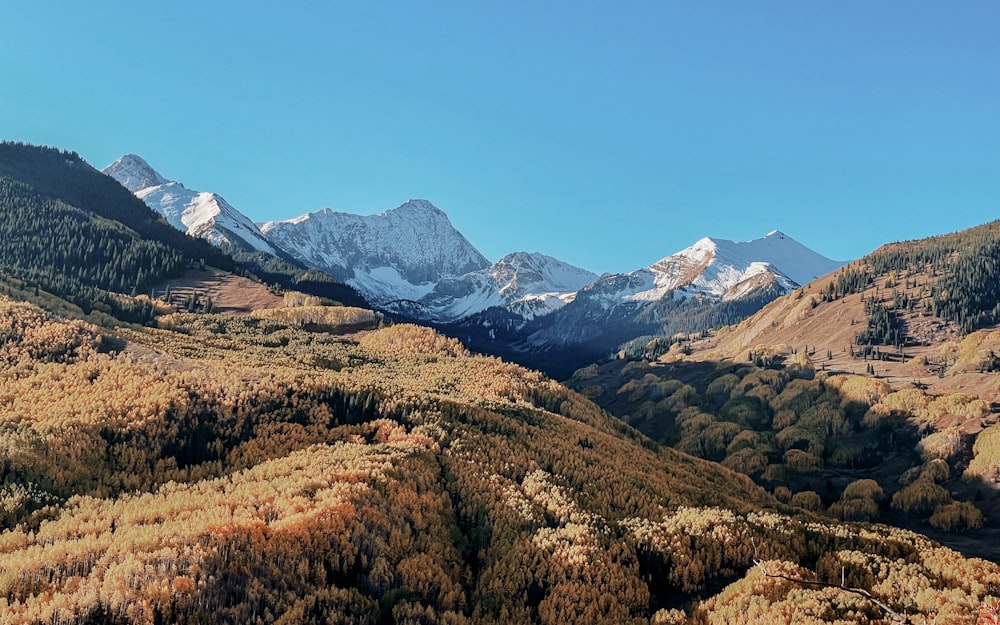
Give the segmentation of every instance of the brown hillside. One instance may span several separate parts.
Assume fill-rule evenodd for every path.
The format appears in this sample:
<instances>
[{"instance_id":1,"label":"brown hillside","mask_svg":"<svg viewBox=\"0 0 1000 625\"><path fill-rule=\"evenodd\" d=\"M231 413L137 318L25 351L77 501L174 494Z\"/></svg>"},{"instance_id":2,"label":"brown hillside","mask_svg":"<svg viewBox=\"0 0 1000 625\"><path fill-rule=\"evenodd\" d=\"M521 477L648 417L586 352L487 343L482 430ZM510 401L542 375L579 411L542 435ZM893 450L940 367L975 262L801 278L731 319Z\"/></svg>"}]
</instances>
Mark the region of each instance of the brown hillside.
<instances>
[{"instance_id":1,"label":"brown hillside","mask_svg":"<svg viewBox=\"0 0 1000 625\"><path fill-rule=\"evenodd\" d=\"M897 389L919 386L935 394L963 391L1000 401L1000 380L993 374L979 374L979 365L991 350L1000 353L1000 334L993 328L986 328L962 337L956 324L931 315L929 311L931 288L938 279L929 272L897 272L876 277L870 286L861 293L851 294L826 302L822 291L843 271L860 267L864 261L856 262L776 300L753 316L736 325L713 332L710 337L692 342L693 353L688 358L699 360L747 360L752 350L764 350L790 361L810 364L818 371L866 375L869 363L874 367L876 375ZM902 350L889 346L879 346L887 359L873 360L851 356L852 347L857 351L856 336L866 327L865 299L876 298L891 309L895 293L916 301L912 309L899 312L904 323L907 341ZM677 359L681 353L676 349L664 359Z\"/></svg>"},{"instance_id":2,"label":"brown hillside","mask_svg":"<svg viewBox=\"0 0 1000 625\"><path fill-rule=\"evenodd\" d=\"M215 312L226 314L239 314L265 308L276 308L284 306L282 297L271 292L264 284L211 267L202 270L194 269L187 272L184 276L159 285L156 289L158 297L162 297L165 290L170 287L170 303L181 308L189 298L196 295L202 300L211 297Z\"/></svg>"}]
</instances>

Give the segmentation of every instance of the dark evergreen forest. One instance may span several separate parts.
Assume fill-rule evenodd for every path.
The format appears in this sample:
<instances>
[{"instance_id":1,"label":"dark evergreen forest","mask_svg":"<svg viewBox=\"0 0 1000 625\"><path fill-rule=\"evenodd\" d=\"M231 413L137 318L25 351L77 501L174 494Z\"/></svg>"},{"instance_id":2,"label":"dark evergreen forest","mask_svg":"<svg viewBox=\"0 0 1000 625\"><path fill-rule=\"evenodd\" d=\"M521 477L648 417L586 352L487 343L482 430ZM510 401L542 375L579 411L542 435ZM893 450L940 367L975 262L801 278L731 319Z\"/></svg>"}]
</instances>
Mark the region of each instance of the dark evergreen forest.
<instances>
[{"instance_id":1,"label":"dark evergreen forest","mask_svg":"<svg viewBox=\"0 0 1000 625\"><path fill-rule=\"evenodd\" d=\"M911 241L886 245L857 263L839 272L836 279L823 289L824 300L831 301L850 294L861 293L872 286L876 278L898 274L925 276L930 289L927 312L958 325L963 333L1000 322L1000 221L995 221L972 229L917 241ZM859 344L870 343L900 346L906 340L892 311L912 310L915 303L903 293L894 290L891 310L877 302L867 302L868 328L859 335ZM907 276L899 286L890 280L884 285L889 289L912 287Z\"/></svg>"},{"instance_id":2,"label":"dark evergreen forest","mask_svg":"<svg viewBox=\"0 0 1000 625\"><path fill-rule=\"evenodd\" d=\"M5 243L0 250L0 274L26 282L29 287L45 291L78 305L85 314L97 309L124 321L144 323L152 319L153 307L149 301L135 296L149 294L152 287L168 279L178 277L190 268L207 265L242 275L251 275L279 289L293 289L355 306L368 306L354 289L328 276L262 253L252 254L232 249L233 256L205 241L188 236L174 228L113 179L94 169L75 153L7 141L0 144L0 235Z\"/></svg>"}]
</instances>

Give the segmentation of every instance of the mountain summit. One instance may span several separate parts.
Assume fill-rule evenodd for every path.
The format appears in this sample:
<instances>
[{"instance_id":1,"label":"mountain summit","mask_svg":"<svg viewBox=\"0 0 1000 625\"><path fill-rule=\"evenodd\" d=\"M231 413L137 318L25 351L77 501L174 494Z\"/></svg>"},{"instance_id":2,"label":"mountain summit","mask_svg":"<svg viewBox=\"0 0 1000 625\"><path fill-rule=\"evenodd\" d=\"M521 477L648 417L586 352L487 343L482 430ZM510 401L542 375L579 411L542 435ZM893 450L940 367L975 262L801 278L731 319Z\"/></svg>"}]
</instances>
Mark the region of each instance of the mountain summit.
<instances>
[{"instance_id":1,"label":"mountain summit","mask_svg":"<svg viewBox=\"0 0 1000 625\"><path fill-rule=\"evenodd\" d=\"M262 251L278 257L279 252L264 236L253 221L244 215L216 193L190 190L179 182L169 180L161 175L139 156L132 154L126 154L101 171L113 177L166 219L174 227L193 236L205 239L216 245L227 243L248 251Z\"/></svg>"},{"instance_id":2,"label":"mountain summit","mask_svg":"<svg viewBox=\"0 0 1000 625\"><path fill-rule=\"evenodd\" d=\"M840 267L845 263L829 259L806 247L778 230L774 230L762 238L741 242L705 237L688 247L651 265L643 270L651 275L654 287L648 291L637 293L635 299L659 299L669 291L682 288L687 296L696 293L713 295L726 300L737 299L748 293L764 281L776 280L785 291L805 284Z\"/></svg>"},{"instance_id":3,"label":"mountain summit","mask_svg":"<svg viewBox=\"0 0 1000 625\"><path fill-rule=\"evenodd\" d=\"M260 229L273 242L303 263L342 279L361 291L372 301L380 304L399 299L416 300L431 291L439 281L489 267L490 263L452 224L445 213L426 200L414 199L394 209L367 216L338 212L326 209L284 221L274 221L263 224Z\"/></svg>"},{"instance_id":4,"label":"mountain summit","mask_svg":"<svg viewBox=\"0 0 1000 625\"><path fill-rule=\"evenodd\" d=\"M737 322L754 313L770 301L840 267L845 264L823 257L776 229L760 239L742 242L706 237L685 248L650 265L627 273L603 275L581 289L551 314L509 322L506 327L517 329L504 338L512 348L502 353L510 358L545 370L557 376L571 373L574 366L581 366L624 348L626 352L643 349L652 338L660 337L667 341L674 334L696 332ZM472 342L472 347L486 351L490 348L489 341ZM479 324L495 327L497 321L490 319ZM478 336L464 326L465 335ZM492 338L496 331L485 335Z\"/></svg>"},{"instance_id":5,"label":"mountain summit","mask_svg":"<svg viewBox=\"0 0 1000 625\"><path fill-rule=\"evenodd\" d=\"M612 308L625 303L643 304L657 302L665 298L686 300L693 298L730 301L743 299L762 289L771 289L783 294L841 267L844 263L826 258L776 230L761 238L744 242L705 237L688 247L643 268L624 274L605 274L586 289L591 297L601 300L606 308Z\"/></svg>"},{"instance_id":6,"label":"mountain summit","mask_svg":"<svg viewBox=\"0 0 1000 625\"><path fill-rule=\"evenodd\" d=\"M125 154L103 170L102 172L116 179L131 192L135 193L145 188L152 187L170 182L153 169L143 158L134 154Z\"/></svg>"}]
</instances>

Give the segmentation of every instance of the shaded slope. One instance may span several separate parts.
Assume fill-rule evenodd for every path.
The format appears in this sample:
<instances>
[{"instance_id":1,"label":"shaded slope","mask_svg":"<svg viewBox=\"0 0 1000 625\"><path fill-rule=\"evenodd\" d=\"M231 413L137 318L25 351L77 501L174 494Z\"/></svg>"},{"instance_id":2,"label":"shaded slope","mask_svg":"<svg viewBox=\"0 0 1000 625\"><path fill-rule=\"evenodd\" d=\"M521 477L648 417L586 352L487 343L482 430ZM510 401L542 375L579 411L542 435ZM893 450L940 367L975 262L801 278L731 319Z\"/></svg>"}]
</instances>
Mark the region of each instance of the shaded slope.
<instances>
[{"instance_id":1,"label":"shaded slope","mask_svg":"<svg viewBox=\"0 0 1000 625\"><path fill-rule=\"evenodd\" d=\"M75 303L86 315L94 308L128 321L145 322L153 316L152 303L134 296L147 294L151 286L180 275L193 264L208 262L225 269L236 269L234 261L206 243L190 239L162 222L155 214L114 181L102 175L74 155L53 150L7 143L0 145L0 234L5 242L0 251L0 272Z\"/></svg>"},{"instance_id":2,"label":"shaded slope","mask_svg":"<svg viewBox=\"0 0 1000 625\"><path fill-rule=\"evenodd\" d=\"M203 240L190 237L172 227L115 180L102 174L72 153L16 143L0 143L0 231L6 244L0 250L0 272L70 301L87 314L94 310L128 321L143 323L150 320L155 310L148 296L170 279L181 276L192 267L210 266L243 275L246 267L269 284L310 293L352 305L368 305L353 289L329 277L260 252L241 253L241 262Z\"/></svg>"},{"instance_id":3,"label":"shaded slope","mask_svg":"<svg viewBox=\"0 0 1000 625\"><path fill-rule=\"evenodd\" d=\"M22 182L44 196L57 199L68 205L106 219L120 222L143 238L152 239L179 250L189 258L202 259L212 265L227 270L236 269L233 261L207 243L192 239L179 232L161 220L159 216L115 181L96 170L74 153L22 144L5 142L0 145L0 176Z\"/></svg>"}]
</instances>

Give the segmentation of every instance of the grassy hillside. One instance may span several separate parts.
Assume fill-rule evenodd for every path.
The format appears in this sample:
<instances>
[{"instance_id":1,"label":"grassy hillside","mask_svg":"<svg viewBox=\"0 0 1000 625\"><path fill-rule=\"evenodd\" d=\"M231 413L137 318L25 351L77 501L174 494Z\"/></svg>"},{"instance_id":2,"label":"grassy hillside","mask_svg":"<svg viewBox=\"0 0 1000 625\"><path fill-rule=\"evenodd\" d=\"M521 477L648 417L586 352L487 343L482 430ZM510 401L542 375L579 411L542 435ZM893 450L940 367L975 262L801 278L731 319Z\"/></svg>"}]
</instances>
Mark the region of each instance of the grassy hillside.
<instances>
[{"instance_id":1,"label":"grassy hillside","mask_svg":"<svg viewBox=\"0 0 1000 625\"><path fill-rule=\"evenodd\" d=\"M961 355L963 339L979 331L984 338L996 325L1000 308L1000 222L993 222L973 229L923 240L889 244L870 255L767 306L756 315L690 347L706 358L739 358L760 347L786 359L805 350L816 367L862 373L871 371L897 384L913 382L934 386L936 380L994 367L987 348L975 356ZM940 383L950 390L973 379L958 379L954 384ZM978 346L985 338L974 339Z\"/></svg>"}]
</instances>

